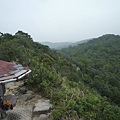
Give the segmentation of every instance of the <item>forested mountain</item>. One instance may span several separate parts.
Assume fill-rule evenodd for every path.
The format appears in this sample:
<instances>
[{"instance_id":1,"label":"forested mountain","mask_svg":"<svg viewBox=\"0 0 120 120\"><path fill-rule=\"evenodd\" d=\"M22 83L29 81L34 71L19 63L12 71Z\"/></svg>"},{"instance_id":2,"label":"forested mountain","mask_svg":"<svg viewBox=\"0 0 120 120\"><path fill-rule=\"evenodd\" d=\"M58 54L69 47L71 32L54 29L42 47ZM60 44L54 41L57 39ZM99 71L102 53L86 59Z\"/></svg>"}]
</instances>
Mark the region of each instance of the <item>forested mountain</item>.
<instances>
[{"instance_id":1,"label":"forested mountain","mask_svg":"<svg viewBox=\"0 0 120 120\"><path fill-rule=\"evenodd\" d=\"M85 39L87 40L83 40L76 42L41 42L41 44L49 46L51 49L57 49L55 50L65 48L71 46L75 46L79 44L85 43L90 40L92 39Z\"/></svg>"},{"instance_id":2,"label":"forested mountain","mask_svg":"<svg viewBox=\"0 0 120 120\"><path fill-rule=\"evenodd\" d=\"M59 49L68 47L73 43L69 42L42 42L41 44L49 46L51 49Z\"/></svg>"},{"instance_id":3,"label":"forested mountain","mask_svg":"<svg viewBox=\"0 0 120 120\"><path fill-rule=\"evenodd\" d=\"M114 62L114 70L107 62L109 57L106 58L106 62L104 68L104 72L101 73L100 68L103 64L97 64L97 54L101 55L99 52L98 47L93 48L99 53L90 53L95 55L95 60L92 65L92 59L89 54L89 60L85 51L89 51L87 47L84 47L89 43L82 44L81 51L79 51L79 47L75 48L73 47L74 52L72 52L72 47L70 47L71 53L68 53L77 61L72 61L64 57L55 51L51 50L48 46L45 46L33 41L30 35L19 30L14 36L8 33L0 33L0 59L7 61L17 61L25 66L29 66L32 72L27 81L27 87L35 92L42 95L47 98L49 98L53 106L51 117L52 120L66 120L70 119L79 120L80 118L83 120L120 120L120 108L118 103L118 99L114 99L114 103L117 103L118 105L113 104L109 101L108 101L106 97L101 97L95 90L90 88L91 87L96 85L98 80L104 85L108 85L107 87L109 88L108 81L110 85L111 84L111 88L113 88L114 84L119 81L119 62L111 57L111 62L110 64ZM116 48L116 54L115 54L113 49L111 53L111 51L114 42L109 46L108 53L113 54L116 59L118 59L115 55L119 56L119 49ZM113 77L114 79L118 78L118 81L112 83ZM90 42L92 49L92 44L97 40L92 40L94 41ZM115 36L117 42L120 36ZM65 51L68 55L67 48L61 51ZM108 73L115 75L112 77L109 76ZM102 40L103 39L99 38L101 44L103 44ZM104 82L104 76L106 76L106 82ZM118 86L115 86L116 90L119 90ZM107 78L111 78L111 83L109 81ZM103 62L104 63L103 58L99 57ZM118 95L119 92L120 91L114 93ZM106 48L102 47L103 51ZM96 83L94 81L92 84L93 78ZM111 72L115 70L115 73ZM102 52L106 55L107 53ZM89 83L91 85L89 88ZM119 47L119 41L118 44ZM106 37L108 36L103 36ZM107 45L107 40L106 43ZM97 47L97 42L96 45Z\"/></svg>"},{"instance_id":4,"label":"forested mountain","mask_svg":"<svg viewBox=\"0 0 120 120\"><path fill-rule=\"evenodd\" d=\"M90 86L92 88L96 89L102 96L106 96L109 100L111 102L115 103L120 106L120 37L119 35L115 35L107 34L109 35L104 35L100 37L87 42L87 43L82 44L74 47L69 47L65 49L62 49L61 52L65 55L69 56L72 59L74 59L74 61L80 69L83 74L84 75L80 77L83 77L82 81L86 84Z\"/></svg>"}]
</instances>

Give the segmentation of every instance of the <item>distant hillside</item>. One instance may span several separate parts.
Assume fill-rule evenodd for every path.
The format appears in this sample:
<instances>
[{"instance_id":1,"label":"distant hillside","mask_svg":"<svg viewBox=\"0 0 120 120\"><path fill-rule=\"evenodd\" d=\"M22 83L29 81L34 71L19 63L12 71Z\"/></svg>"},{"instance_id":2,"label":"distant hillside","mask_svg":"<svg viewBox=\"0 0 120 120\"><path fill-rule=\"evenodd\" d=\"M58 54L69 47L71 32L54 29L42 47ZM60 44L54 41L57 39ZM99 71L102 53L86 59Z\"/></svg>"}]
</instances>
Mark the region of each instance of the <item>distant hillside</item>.
<instances>
[{"instance_id":1,"label":"distant hillside","mask_svg":"<svg viewBox=\"0 0 120 120\"><path fill-rule=\"evenodd\" d=\"M119 64L118 59L120 51L119 50L115 43L119 46L119 36L113 36L105 38L103 36L96 44L96 40L82 44L76 47L69 47L64 51L69 53L70 57L76 59L76 61L71 61L67 58L53 50L48 47L36 42L34 42L30 35L19 30L14 36L8 33L0 33L0 59L7 61L16 61L25 66L29 66L32 71L31 75L28 78L27 82L25 82L26 87L34 92L39 94L43 97L49 98L52 105L52 113L50 116L50 120L81 120L79 119L86 120L120 120L120 109L118 101L119 99L119 78L120 80L119 73ZM116 105L106 99L106 97L103 97L94 90L89 87L89 84L94 87L100 87L101 92L115 97L114 103L118 103ZM99 41L103 48L99 47ZM101 55L100 49L104 51ZM115 38L115 42L113 42L112 38ZM111 44L108 44L107 40L111 42ZM107 58L111 58L109 63ZM110 57L107 56L109 53ZM103 55L105 57L103 60ZM104 46L105 43L105 48ZM107 52L106 50L107 47Z\"/></svg>"},{"instance_id":2,"label":"distant hillside","mask_svg":"<svg viewBox=\"0 0 120 120\"><path fill-rule=\"evenodd\" d=\"M65 48L71 45L72 44L74 43L68 42L54 42L56 43L50 42L42 42L41 44L49 46L51 49L58 49Z\"/></svg>"},{"instance_id":3,"label":"distant hillside","mask_svg":"<svg viewBox=\"0 0 120 120\"><path fill-rule=\"evenodd\" d=\"M51 49L59 49L66 48L70 46L76 46L77 45L88 41L92 39L86 39L88 40L84 40L76 42L53 42L55 43L51 42L41 42L41 44L49 46Z\"/></svg>"}]
</instances>

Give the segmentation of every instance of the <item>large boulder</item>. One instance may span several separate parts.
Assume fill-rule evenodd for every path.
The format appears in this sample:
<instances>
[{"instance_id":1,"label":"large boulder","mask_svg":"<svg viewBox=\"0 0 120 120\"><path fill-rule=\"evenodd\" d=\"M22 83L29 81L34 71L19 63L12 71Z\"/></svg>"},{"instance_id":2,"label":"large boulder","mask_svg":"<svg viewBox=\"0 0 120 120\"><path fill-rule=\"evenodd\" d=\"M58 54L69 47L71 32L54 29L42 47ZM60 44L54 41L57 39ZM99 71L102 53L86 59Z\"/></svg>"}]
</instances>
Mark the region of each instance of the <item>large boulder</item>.
<instances>
[{"instance_id":1,"label":"large boulder","mask_svg":"<svg viewBox=\"0 0 120 120\"><path fill-rule=\"evenodd\" d=\"M17 101L17 97L13 95L5 95L4 98L5 100L9 100L13 106L14 108L16 105Z\"/></svg>"}]
</instances>

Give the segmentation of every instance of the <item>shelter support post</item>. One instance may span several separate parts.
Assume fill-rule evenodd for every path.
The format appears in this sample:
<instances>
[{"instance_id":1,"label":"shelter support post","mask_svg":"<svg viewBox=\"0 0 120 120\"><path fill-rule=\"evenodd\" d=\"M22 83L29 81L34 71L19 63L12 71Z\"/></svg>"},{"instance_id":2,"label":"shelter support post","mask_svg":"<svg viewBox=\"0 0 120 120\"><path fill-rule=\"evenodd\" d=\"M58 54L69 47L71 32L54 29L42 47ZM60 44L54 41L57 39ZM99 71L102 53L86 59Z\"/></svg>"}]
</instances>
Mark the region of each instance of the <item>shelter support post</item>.
<instances>
[{"instance_id":1,"label":"shelter support post","mask_svg":"<svg viewBox=\"0 0 120 120\"><path fill-rule=\"evenodd\" d=\"M5 84L3 83L1 84L0 85L0 120L6 120L6 115L7 117L6 111L3 111L1 108L1 103L4 98L5 90L6 92L5 88Z\"/></svg>"}]
</instances>

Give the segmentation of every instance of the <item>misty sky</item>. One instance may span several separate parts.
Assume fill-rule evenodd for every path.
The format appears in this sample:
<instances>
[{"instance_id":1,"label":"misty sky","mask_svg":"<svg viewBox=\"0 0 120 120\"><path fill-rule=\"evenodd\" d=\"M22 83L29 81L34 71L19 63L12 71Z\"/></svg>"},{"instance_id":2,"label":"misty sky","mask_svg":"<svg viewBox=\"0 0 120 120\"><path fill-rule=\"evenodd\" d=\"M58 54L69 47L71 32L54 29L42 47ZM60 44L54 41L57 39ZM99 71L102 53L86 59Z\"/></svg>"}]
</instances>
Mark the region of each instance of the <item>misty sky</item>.
<instances>
[{"instance_id":1,"label":"misty sky","mask_svg":"<svg viewBox=\"0 0 120 120\"><path fill-rule=\"evenodd\" d=\"M98 37L104 34L119 34L120 36L120 0L0 0L0 32L5 33L15 34L18 30L21 30L31 35L34 41L42 42L45 41L57 42L70 41L79 41L85 39L91 38Z\"/></svg>"}]
</instances>

